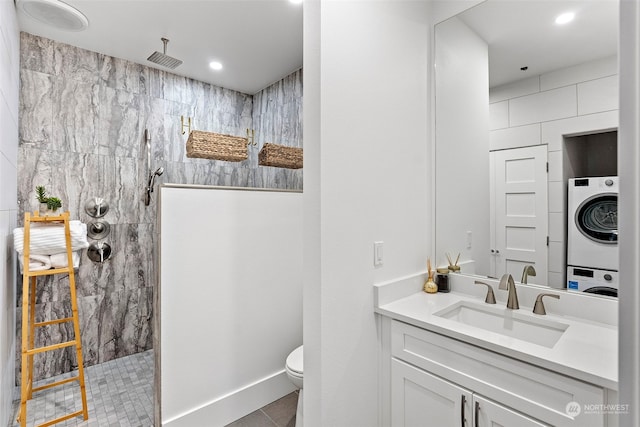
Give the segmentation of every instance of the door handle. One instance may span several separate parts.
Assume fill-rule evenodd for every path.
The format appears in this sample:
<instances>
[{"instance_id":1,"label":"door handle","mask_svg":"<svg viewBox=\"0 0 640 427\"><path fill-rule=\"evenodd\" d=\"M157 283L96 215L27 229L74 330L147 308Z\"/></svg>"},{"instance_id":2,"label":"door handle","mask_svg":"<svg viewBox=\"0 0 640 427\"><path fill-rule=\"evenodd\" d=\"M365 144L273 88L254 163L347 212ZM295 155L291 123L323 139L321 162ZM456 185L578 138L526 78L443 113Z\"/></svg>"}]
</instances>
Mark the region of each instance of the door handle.
<instances>
[{"instance_id":1,"label":"door handle","mask_svg":"<svg viewBox=\"0 0 640 427\"><path fill-rule=\"evenodd\" d=\"M464 394L461 397L461 427L465 427L465 410L466 398Z\"/></svg>"},{"instance_id":2,"label":"door handle","mask_svg":"<svg viewBox=\"0 0 640 427\"><path fill-rule=\"evenodd\" d=\"M475 412L474 416L475 422L474 420L475 427L479 427L479 413L480 405L478 401L476 401L475 404Z\"/></svg>"}]
</instances>

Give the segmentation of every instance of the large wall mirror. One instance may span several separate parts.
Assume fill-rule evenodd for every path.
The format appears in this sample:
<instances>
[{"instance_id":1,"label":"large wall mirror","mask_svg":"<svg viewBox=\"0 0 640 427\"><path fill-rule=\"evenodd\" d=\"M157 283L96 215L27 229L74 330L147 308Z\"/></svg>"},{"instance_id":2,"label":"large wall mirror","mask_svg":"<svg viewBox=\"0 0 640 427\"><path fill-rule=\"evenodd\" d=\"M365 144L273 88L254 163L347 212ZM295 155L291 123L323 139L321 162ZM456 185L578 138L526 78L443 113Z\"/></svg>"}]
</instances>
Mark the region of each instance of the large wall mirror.
<instances>
[{"instance_id":1,"label":"large wall mirror","mask_svg":"<svg viewBox=\"0 0 640 427\"><path fill-rule=\"evenodd\" d=\"M511 273L516 280L559 288L567 287L611 296L607 289L617 289L617 241L618 11L618 0L584 1L487 0L435 26L436 118L436 248L438 265L448 265L446 254L458 259L462 273L500 278L502 274Z\"/></svg>"}]
</instances>

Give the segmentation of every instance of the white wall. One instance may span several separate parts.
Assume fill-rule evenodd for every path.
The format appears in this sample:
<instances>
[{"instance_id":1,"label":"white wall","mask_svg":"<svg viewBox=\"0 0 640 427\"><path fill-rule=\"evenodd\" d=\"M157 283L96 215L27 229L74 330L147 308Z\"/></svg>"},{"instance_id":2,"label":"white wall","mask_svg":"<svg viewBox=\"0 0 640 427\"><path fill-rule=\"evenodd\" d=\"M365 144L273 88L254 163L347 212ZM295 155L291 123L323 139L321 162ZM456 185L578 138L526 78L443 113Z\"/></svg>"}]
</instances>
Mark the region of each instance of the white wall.
<instances>
[{"instance_id":1,"label":"white wall","mask_svg":"<svg viewBox=\"0 0 640 427\"><path fill-rule=\"evenodd\" d=\"M619 355L619 403L629 405L629 412L620 417L620 427L634 427L640 425L640 349L639 341L640 333L640 289L637 285L640 281L640 207L640 47L637 40L640 36L640 2L623 0L620 6L621 27L620 32L620 118L618 159L620 183L620 281L632 285L620 288Z\"/></svg>"},{"instance_id":2,"label":"white wall","mask_svg":"<svg viewBox=\"0 0 640 427\"><path fill-rule=\"evenodd\" d=\"M548 180L549 208L549 223L548 282L551 286L566 287L566 230L567 214L566 210L567 190L566 174L564 168L563 140L565 136L577 135L614 129L618 127L618 58L614 56L566 68L493 88L490 92L490 121L491 125L490 140L491 150L497 150L543 144L547 145L549 166Z\"/></svg>"},{"instance_id":3,"label":"white wall","mask_svg":"<svg viewBox=\"0 0 640 427\"><path fill-rule=\"evenodd\" d=\"M304 95L305 151L305 249L304 258L305 426L366 427L378 425L378 338L373 306L373 284L424 271L430 243L431 206L429 124L429 54L430 32L428 6L426 2L385 1L343 2L305 2L305 91ZM373 264L373 241L384 241L384 266L377 268Z\"/></svg>"},{"instance_id":4,"label":"white wall","mask_svg":"<svg viewBox=\"0 0 640 427\"><path fill-rule=\"evenodd\" d=\"M452 18L437 25L435 34L436 96L435 114L437 122L435 131L437 160L435 165L436 173L436 244L438 265L444 266L448 264L445 253L449 253L454 259L461 252L460 262L474 261L474 266L463 264L462 271L472 273L486 273L490 271L488 250L490 246L489 225L489 145L488 44L457 18ZM469 231L471 235L471 245L467 244Z\"/></svg>"},{"instance_id":5,"label":"white wall","mask_svg":"<svg viewBox=\"0 0 640 427\"><path fill-rule=\"evenodd\" d=\"M357 173L350 169L333 171L329 168L333 163L323 149L336 150L340 144L323 134L325 129L340 127L338 119L324 117L325 86L319 86L329 77L339 72L325 66L325 37L342 18L342 25L336 25L351 39L351 35L342 27L350 24L352 19L367 20L356 15L335 16L324 13L320 2L310 1L305 3L305 90L304 109L305 121L305 348L310 350L305 353L305 421L310 425L366 425L358 414L367 413L366 405L376 405L370 391L375 373L370 360L375 356L370 345L370 310L367 279L373 275L362 261L346 259L333 267L335 256L326 256L326 239L336 236L328 231L336 226L328 214L337 215L339 207L325 199L323 192L331 191L324 179L335 174L351 178ZM638 119L640 99L638 60L640 53L637 38L640 31L640 8L637 1L622 1L621 12L623 19L621 49L623 68L621 79L625 91L621 101L625 109L620 130L620 174L627 184L621 186L621 200L628 200L629 214L621 219L621 228L626 227L629 237L621 236L621 247L629 249L622 258L621 277L630 283L640 282L636 260L640 257L638 246L640 240L638 203L640 180L637 172L640 168ZM621 351L621 403L631 403L631 415L621 420L628 427L640 425L640 412L637 407L640 373L638 347L638 308L640 304L638 287L632 287L620 293L630 298L621 298L621 342L625 351ZM348 233L337 241L362 242L362 250L369 248L369 219L368 215L361 221L350 221ZM360 47L351 50L344 63L346 76L352 78L355 87L360 87L360 76L349 71L349 67L364 56ZM347 104L339 112L366 117L377 105L362 104L357 108ZM404 190L430 196L428 184L421 188L422 183L410 181ZM347 213L361 202L359 198L353 202L345 199L343 209ZM421 225L421 220L401 222L397 225L403 229ZM384 81L383 75L373 68L365 77ZM388 123L381 114L370 120L375 125ZM387 39L399 40L404 32L384 34ZM440 20L451 16L436 9L433 14ZM386 194L378 193L379 197L369 196L368 201L385 200ZM354 379L349 384L337 377L341 373ZM402 250L407 259L414 260L415 254ZM354 340L368 344L354 349ZM394 266L394 272L414 269ZM360 161L369 160L372 154L358 157ZM391 212L389 223L398 217L397 213ZM365 191L372 192L365 176ZM417 102L415 93L406 99ZM354 275L358 275L358 280L345 280ZM346 92L342 97L334 96L348 101ZM352 368L355 375L351 376L347 368ZM425 158L423 167L431 166ZM410 59L399 63L409 65ZM358 214L366 209L358 207ZM383 117L379 124L374 119ZM362 233L365 238L353 235ZM345 146L346 153L353 152ZM342 363L334 363L339 357Z\"/></svg>"},{"instance_id":6,"label":"white wall","mask_svg":"<svg viewBox=\"0 0 640 427\"><path fill-rule=\"evenodd\" d=\"M15 257L12 245L11 230L16 227L17 204L17 165L19 66L19 32L13 0L0 0L0 242L0 314L0 425L6 425L12 413L11 406L15 381L15 347L16 343L15 324L15 287L16 283L15 270Z\"/></svg>"},{"instance_id":7,"label":"white wall","mask_svg":"<svg viewBox=\"0 0 640 427\"><path fill-rule=\"evenodd\" d=\"M293 391L295 387L287 378L284 368L287 355L302 343L302 193L209 187L186 188L162 186L160 192L160 309L157 313L160 317L160 369L162 426L225 425Z\"/></svg>"}]
</instances>

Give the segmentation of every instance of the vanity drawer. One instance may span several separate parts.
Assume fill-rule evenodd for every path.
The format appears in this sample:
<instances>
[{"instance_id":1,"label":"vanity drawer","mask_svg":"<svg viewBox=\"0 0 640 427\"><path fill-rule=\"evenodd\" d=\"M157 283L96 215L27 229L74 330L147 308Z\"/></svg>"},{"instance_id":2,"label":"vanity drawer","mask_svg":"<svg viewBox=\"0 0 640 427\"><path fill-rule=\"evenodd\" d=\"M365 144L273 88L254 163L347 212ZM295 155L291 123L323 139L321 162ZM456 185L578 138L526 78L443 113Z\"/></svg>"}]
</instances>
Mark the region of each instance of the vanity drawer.
<instances>
[{"instance_id":1,"label":"vanity drawer","mask_svg":"<svg viewBox=\"0 0 640 427\"><path fill-rule=\"evenodd\" d=\"M604 416L600 414L585 414L583 410L577 415L571 416L566 413L567 403L576 402L581 409L584 404L605 404L605 392L602 388L478 347L394 320L391 327L391 351L393 357L400 359L500 403L553 425L560 426L600 427L604 425Z\"/></svg>"}]
</instances>

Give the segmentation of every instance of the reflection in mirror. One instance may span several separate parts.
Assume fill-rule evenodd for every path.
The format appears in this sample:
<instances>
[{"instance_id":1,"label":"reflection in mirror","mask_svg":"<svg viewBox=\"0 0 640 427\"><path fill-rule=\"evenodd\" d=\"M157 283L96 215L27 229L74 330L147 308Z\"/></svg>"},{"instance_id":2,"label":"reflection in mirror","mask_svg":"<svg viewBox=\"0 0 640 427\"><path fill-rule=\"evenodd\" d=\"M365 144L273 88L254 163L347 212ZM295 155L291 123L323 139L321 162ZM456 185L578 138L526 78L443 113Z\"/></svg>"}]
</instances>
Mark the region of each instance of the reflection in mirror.
<instances>
[{"instance_id":1,"label":"reflection in mirror","mask_svg":"<svg viewBox=\"0 0 640 427\"><path fill-rule=\"evenodd\" d=\"M461 273L498 277L507 272L520 280L530 265L535 269L536 275L527 274L529 283L608 294L617 289L617 232L617 149L618 99L617 42L618 1L556 1L552 2L488 0L436 26L435 38L436 88L436 245L438 266L446 264L445 253L461 254ZM589 200L597 199L606 192L609 196L608 202L594 202L585 219L576 220L577 210ZM555 17L566 12L574 12L574 20L564 25L555 24ZM606 236L608 240L591 238L580 229L587 227Z\"/></svg>"}]
</instances>

